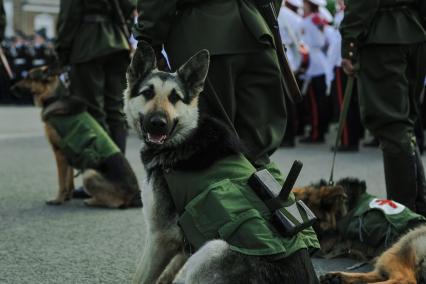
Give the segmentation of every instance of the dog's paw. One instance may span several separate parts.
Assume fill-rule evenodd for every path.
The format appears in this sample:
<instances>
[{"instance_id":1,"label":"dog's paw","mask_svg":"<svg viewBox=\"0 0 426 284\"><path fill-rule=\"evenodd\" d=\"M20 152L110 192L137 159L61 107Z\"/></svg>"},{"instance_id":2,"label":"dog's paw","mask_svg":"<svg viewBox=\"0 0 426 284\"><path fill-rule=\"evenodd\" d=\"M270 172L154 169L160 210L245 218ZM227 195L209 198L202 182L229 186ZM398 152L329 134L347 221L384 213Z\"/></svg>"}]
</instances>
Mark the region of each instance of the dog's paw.
<instances>
[{"instance_id":1,"label":"dog's paw","mask_svg":"<svg viewBox=\"0 0 426 284\"><path fill-rule=\"evenodd\" d=\"M49 205L53 205L57 206L58 205L62 205L64 202L64 200L58 199L54 199L46 201L46 204Z\"/></svg>"},{"instance_id":2,"label":"dog's paw","mask_svg":"<svg viewBox=\"0 0 426 284\"><path fill-rule=\"evenodd\" d=\"M334 272L332 273L328 273L320 277L320 283L323 284L345 284L342 282L341 275L339 272Z\"/></svg>"}]
</instances>

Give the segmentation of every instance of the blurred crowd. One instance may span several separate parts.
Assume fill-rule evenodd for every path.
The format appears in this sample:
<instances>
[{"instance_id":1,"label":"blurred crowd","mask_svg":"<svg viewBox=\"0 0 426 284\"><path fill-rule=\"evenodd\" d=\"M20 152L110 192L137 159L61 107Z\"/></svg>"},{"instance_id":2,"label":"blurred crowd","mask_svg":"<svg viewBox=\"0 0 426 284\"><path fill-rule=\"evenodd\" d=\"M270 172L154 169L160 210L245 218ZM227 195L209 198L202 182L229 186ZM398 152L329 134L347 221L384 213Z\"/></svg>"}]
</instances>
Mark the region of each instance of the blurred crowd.
<instances>
[{"instance_id":1,"label":"blurred crowd","mask_svg":"<svg viewBox=\"0 0 426 284\"><path fill-rule=\"evenodd\" d=\"M281 35L291 67L296 77L304 99L301 104L288 104L289 120L283 146L294 146L297 138L299 143L323 143L331 125L338 122L340 113L342 109L347 77L343 71L341 52L342 40L339 28L344 16L344 1L328 2L324 0L286 0L279 13L278 19ZM359 150L361 140L367 135L361 122L357 92L355 86L351 99L346 120L344 122L341 142L337 149L338 151L355 152ZM416 135L422 152L424 141L423 133L424 115L417 123ZM364 146L378 147L379 143L374 137L370 140L364 142ZM424 113L423 98L418 101L420 111Z\"/></svg>"},{"instance_id":2,"label":"blurred crowd","mask_svg":"<svg viewBox=\"0 0 426 284\"><path fill-rule=\"evenodd\" d=\"M0 104L32 104L32 99L30 95L21 94L17 96L11 93L10 88L14 83L25 77L30 69L44 65L52 64L55 60L54 47L54 43L52 39L47 38L46 31L44 29L36 31L33 35L25 35L22 31L17 31L13 37L7 38L2 42L2 46L4 53L12 71L14 78L10 79L4 67L0 69Z\"/></svg>"}]
</instances>

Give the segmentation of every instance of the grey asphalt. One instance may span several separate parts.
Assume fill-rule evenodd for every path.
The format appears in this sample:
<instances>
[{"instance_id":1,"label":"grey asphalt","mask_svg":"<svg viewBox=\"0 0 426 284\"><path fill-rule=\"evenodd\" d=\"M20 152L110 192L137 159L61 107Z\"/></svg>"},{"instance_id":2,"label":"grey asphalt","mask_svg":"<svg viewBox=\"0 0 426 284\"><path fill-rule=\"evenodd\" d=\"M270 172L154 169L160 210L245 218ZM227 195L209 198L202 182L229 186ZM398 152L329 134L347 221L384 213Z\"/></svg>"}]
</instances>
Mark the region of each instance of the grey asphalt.
<instances>
[{"instance_id":1,"label":"grey asphalt","mask_svg":"<svg viewBox=\"0 0 426 284\"><path fill-rule=\"evenodd\" d=\"M57 179L54 158L48 143L44 137L39 110L32 107L0 107L0 284L40 283L129 283L142 250L145 229L141 209L119 210L85 208L81 200L74 200L61 206L47 206L44 201L55 196L57 189ZM330 150L333 134L327 138L328 144L316 145L302 145L289 149L279 149L272 158L285 173L296 158L305 164L297 183L302 186L329 177L332 156ZM379 149L362 148L359 153L338 154L336 165L336 178L351 176L366 180L369 192L383 197L385 194L382 162ZM143 168L139 159L139 143L135 135L130 135L126 154L141 182L144 176ZM357 262L349 259L326 260L314 259L314 265L319 275L327 271L345 269ZM366 265L363 270L370 269ZM77 184L82 184L79 178Z\"/></svg>"}]
</instances>

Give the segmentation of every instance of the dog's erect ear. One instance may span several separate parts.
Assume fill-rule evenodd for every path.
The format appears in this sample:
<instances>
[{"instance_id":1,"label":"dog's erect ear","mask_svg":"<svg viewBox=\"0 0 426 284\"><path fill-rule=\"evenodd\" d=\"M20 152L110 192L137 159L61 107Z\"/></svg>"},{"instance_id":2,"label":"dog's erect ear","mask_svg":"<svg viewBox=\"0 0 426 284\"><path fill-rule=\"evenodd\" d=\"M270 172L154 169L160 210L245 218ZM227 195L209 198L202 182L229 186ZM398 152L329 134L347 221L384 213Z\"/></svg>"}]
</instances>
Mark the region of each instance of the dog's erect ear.
<instances>
[{"instance_id":1,"label":"dog's erect ear","mask_svg":"<svg viewBox=\"0 0 426 284\"><path fill-rule=\"evenodd\" d=\"M144 42L140 42L134 54L130 65L128 69L128 74L133 80L145 78L152 70L156 68L156 60L155 53L153 49L149 44Z\"/></svg>"},{"instance_id":2,"label":"dog's erect ear","mask_svg":"<svg viewBox=\"0 0 426 284\"><path fill-rule=\"evenodd\" d=\"M205 79L206 79L209 67L210 57L208 50L202 50L193 56L184 64L178 69L177 73L179 77L184 84L186 88L190 91L189 93L190 97L194 97L203 91Z\"/></svg>"}]
</instances>

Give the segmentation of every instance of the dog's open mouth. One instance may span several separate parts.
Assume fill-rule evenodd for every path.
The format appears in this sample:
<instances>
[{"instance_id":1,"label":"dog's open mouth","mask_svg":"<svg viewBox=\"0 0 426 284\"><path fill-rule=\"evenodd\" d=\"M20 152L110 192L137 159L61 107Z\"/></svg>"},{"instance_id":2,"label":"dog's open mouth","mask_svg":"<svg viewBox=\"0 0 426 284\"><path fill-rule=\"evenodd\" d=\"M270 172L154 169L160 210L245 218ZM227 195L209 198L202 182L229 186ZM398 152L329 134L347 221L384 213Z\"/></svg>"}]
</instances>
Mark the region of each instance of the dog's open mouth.
<instances>
[{"instance_id":1,"label":"dog's open mouth","mask_svg":"<svg viewBox=\"0 0 426 284\"><path fill-rule=\"evenodd\" d=\"M157 145L163 145L173 134L175 130L178 123L178 120L175 120L171 129L169 133L168 134L160 133L162 134L150 133L148 132L146 135L145 140L149 143Z\"/></svg>"},{"instance_id":2,"label":"dog's open mouth","mask_svg":"<svg viewBox=\"0 0 426 284\"><path fill-rule=\"evenodd\" d=\"M168 137L168 135L162 134L154 134L148 133L147 136L147 142L155 144L160 145L164 144Z\"/></svg>"}]
</instances>

